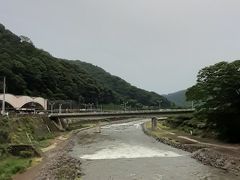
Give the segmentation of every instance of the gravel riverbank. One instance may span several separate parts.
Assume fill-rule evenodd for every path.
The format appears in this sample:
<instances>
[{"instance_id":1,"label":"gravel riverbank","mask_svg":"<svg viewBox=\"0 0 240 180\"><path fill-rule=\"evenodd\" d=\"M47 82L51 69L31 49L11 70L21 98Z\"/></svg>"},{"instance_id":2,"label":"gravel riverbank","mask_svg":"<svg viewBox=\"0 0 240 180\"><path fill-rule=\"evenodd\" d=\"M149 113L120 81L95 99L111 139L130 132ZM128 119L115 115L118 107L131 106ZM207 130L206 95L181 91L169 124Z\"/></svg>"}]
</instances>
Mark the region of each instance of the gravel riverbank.
<instances>
[{"instance_id":1,"label":"gravel riverbank","mask_svg":"<svg viewBox=\"0 0 240 180\"><path fill-rule=\"evenodd\" d=\"M145 134L152 136L158 141L173 147L192 153L191 157L197 160L206 165L208 165L225 170L240 177L240 160L239 156L234 156L228 151L223 151L216 147L212 147L202 144L197 143L189 144L184 144L177 142L172 139L161 137L157 137L152 134L150 130L146 128L145 124L143 124L142 127ZM80 167L81 163L79 159L76 159L69 155L74 145L74 139L76 136L74 132L70 138L58 146L54 149L46 153L46 158L50 159L45 163L37 177L35 179L39 180L43 180L47 179L51 180L60 179L67 179L71 180L80 179L81 171Z\"/></svg>"},{"instance_id":2,"label":"gravel riverbank","mask_svg":"<svg viewBox=\"0 0 240 180\"><path fill-rule=\"evenodd\" d=\"M211 146L211 147L204 144L197 143L189 144L184 144L177 142L172 139L167 138L154 135L146 126L146 123L142 124L142 126L144 133L155 138L156 140L160 142L185 151L192 153L192 158L193 158L201 162L206 165L208 165L225 170L228 172L235 174L236 176L240 176L240 162L239 153L238 156L234 156L234 152L233 154L230 149L226 151L225 149L224 151L220 148L219 148Z\"/></svg>"},{"instance_id":3,"label":"gravel riverbank","mask_svg":"<svg viewBox=\"0 0 240 180\"><path fill-rule=\"evenodd\" d=\"M81 170L80 167L81 163L80 160L74 158L69 155L69 153L71 150L74 144L73 140L74 136L73 135L70 139L66 140L66 142L50 152L47 153L47 161L43 166L40 171L40 173L34 178L37 180L44 180L48 179L49 180L66 179L71 180L80 179L81 174Z\"/></svg>"},{"instance_id":4,"label":"gravel riverbank","mask_svg":"<svg viewBox=\"0 0 240 180\"><path fill-rule=\"evenodd\" d=\"M234 174L238 176L240 176L240 158L235 157L226 153L221 152L217 149L213 148L204 148L197 151L192 154L192 158L196 159L204 164L209 165L214 167L223 169Z\"/></svg>"}]
</instances>

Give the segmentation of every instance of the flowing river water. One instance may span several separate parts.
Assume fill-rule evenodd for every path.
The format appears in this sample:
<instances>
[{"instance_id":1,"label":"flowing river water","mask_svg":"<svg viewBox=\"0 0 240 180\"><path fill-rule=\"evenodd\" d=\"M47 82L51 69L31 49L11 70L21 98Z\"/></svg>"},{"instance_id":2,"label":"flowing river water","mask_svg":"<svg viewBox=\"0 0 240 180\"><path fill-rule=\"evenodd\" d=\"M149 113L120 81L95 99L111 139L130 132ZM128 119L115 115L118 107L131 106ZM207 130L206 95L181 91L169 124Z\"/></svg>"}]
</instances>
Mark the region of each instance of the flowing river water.
<instances>
[{"instance_id":1,"label":"flowing river water","mask_svg":"<svg viewBox=\"0 0 240 180\"><path fill-rule=\"evenodd\" d=\"M229 174L224 171L208 166L206 166L191 158L191 154L158 142L153 138L148 136L143 133L141 125L145 120L140 120L132 122L109 125L102 127L101 133L97 133L93 130L85 131L78 134L75 145L72 152L71 152L73 156L81 159L82 163L83 180L236 180L240 178L230 174Z\"/></svg>"}]
</instances>

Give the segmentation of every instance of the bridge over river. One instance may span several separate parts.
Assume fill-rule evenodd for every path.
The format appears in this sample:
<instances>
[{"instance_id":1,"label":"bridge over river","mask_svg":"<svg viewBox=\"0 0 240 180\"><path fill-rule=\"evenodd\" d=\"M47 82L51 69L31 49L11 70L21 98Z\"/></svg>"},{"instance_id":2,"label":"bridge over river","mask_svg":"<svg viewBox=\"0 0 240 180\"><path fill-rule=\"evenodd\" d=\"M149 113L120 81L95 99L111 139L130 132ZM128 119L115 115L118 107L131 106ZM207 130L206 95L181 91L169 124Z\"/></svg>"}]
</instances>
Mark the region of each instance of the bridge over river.
<instances>
[{"instance_id":1,"label":"bridge over river","mask_svg":"<svg viewBox=\"0 0 240 180\"><path fill-rule=\"evenodd\" d=\"M163 109L159 110L155 110L137 111L122 111L104 112L94 112L70 113L53 113L49 115L49 118L53 119L58 118L74 118L79 117L77 118L90 117L148 117L159 116L166 115L164 116L171 115L187 114L195 112L194 111L194 109Z\"/></svg>"},{"instance_id":2,"label":"bridge over river","mask_svg":"<svg viewBox=\"0 0 240 180\"><path fill-rule=\"evenodd\" d=\"M108 119L135 118L147 118L160 117L165 116L163 117L169 116L185 114L192 114L194 111L194 109L160 109L162 110L157 110L137 111L123 111L103 112L92 112L72 113L55 113L49 114L49 118L52 119L55 124L55 125L59 130L63 130L68 129L72 127L76 128L81 122L86 121L84 122L91 121L100 121Z\"/></svg>"}]
</instances>

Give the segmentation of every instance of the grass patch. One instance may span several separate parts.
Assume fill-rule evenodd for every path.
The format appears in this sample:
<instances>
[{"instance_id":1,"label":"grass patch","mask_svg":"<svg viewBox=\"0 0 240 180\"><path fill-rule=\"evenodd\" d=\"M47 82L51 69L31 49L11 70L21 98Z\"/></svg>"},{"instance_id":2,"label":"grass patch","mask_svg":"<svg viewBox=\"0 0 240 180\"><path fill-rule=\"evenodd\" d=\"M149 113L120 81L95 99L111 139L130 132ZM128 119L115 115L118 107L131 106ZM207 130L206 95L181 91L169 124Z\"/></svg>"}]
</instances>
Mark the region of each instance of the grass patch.
<instances>
[{"instance_id":1,"label":"grass patch","mask_svg":"<svg viewBox=\"0 0 240 180\"><path fill-rule=\"evenodd\" d=\"M38 116L18 116L20 117L4 118L0 117L0 180L4 180L11 179L11 176L19 172L21 172L31 165L33 157L32 151L27 151L25 150L21 152L16 156L11 155L11 152L6 148L12 145L33 145L36 150L46 147L50 145L53 138L56 137L57 133L55 129L51 129L52 124L50 120L44 117ZM50 127L51 132L48 131Z\"/></svg>"},{"instance_id":2,"label":"grass patch","mask_svg":"<svg viewBox=\"0 0 240 180\"><path fill-rule=\"evenodd\" d=\"M96 126L96 122L84 123L86 122L75 122L71 124L70 125L68 128L69 131L79 129L87 128L91 128Z\"/></svg>"},{"instance_id":3,"label":"grass patch","mask_svg":"<svg viewBox=\"0 0 240 180\"><path fill-rule=\"evenodd\" d=\"M0 180L10 180L12 175L13 175L19 172L22 172L31 165L32 160L28 158L22 158L11 156L8 157L2 160L0 160Z\"/></svg>"},{"instance_id":4,"label":"grass patch","mask_svg":"<svg viewBox=\"0 0 240 180\"><path fill-rule=\"evenodd\" d=\"M44 139L46 140L39 141L38 144L38 148L41 148L39 149L45 148L51 145L52 144L52 140L54 139Z\"/></svg>"},{"instance_id":5,"label":"grass patch","mask_svg":"<svg viewBox=\"0 0 240 180\"><path fill-rule=\"evenodd\" d=\"M183 131L179 129L173 128L166 126L160 122L157 123L157 129L153 131L151 129L151 122L147 122L146 124L146 128L151 131L149 132L156 137L161 138L163 138L176 143L187 144L193 144L193 142L185 139L180 138L177 136L187 136L190 134L187 134Z\"/></svg>"}]
</instances>

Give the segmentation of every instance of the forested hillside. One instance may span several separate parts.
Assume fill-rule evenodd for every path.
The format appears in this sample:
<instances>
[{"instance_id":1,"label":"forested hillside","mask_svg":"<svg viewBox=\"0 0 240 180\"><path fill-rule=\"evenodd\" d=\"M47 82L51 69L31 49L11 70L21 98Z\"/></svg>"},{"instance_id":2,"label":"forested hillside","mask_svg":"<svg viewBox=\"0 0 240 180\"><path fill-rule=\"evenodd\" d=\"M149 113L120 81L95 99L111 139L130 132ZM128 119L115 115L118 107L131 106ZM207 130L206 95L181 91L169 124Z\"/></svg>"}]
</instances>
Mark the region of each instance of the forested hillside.
<instances>
[{"instance_id":1,"label":"forested hillside","mask_svg":"<svg viewBox=\"0 0 240 180\"><path fill-rule=\"evenodd\" d=\"M83 67L88 73L92 75L96 81L100 82L102 85L108 89L111 89L114 93L115 97L120 97L126 99L128 99L128 103L132 105L133 104L145 104L158 106L158 103L161 102L163 107L169 107L169 103L167 99L153 92L149 92L138 88L132 85L120 78L116 76L114 76L107 72L103 69L99 67L93 65L89 63L78 61L76 61L72 62L76 64L79 66Z\"/></svg>"},{"instance_id":2,"label":"forested hillside","mask_svg":"<svg viewBox=\"0 0 240 180\"><path fill-rule=\"evenodd\" d=\"M175 103L176 106L181 107L191 107L191 102L188 102L186 99L186 91L188 90L180 90L182 91L178 91L174 93L166 94L168 95L162 95L165 97L170 101L174 103Z\"/></svg>"},{"instance_id":3,"label":"forested hillside","mask_svg":"<svg viewBox=\"0 0 240 180\"><path fill-rule=\"evenodd\" d=\"M80 97L85 103L110 103L121 104L122 102L126 101L133 106L138 106L140 107L144 105L151 106L157 105L160 100L163 107L169 107L170 103L167 99L153 92L149 92L135 87L118 77L113 76L102 69L93 65L79 61L73 61L55 58L48 53L35 47L29 40L25 41L5 28L4 26L0 24L0 77L6 76L7 80L7 92L20 95L42 96L49 99L69 99L78 101Z\"/></svg>"}]
</instances>

